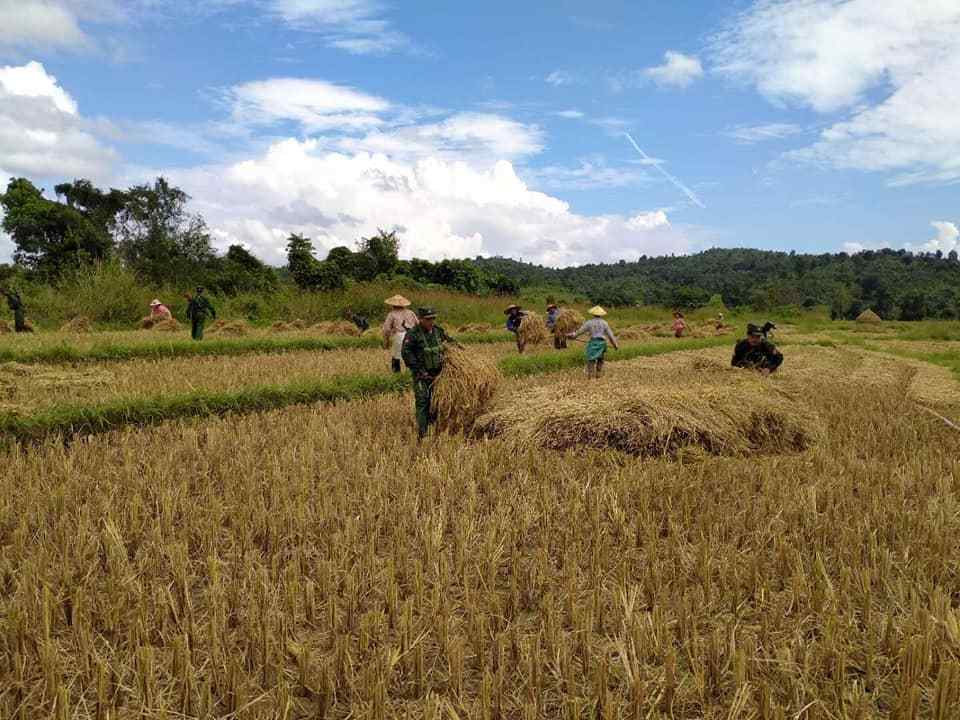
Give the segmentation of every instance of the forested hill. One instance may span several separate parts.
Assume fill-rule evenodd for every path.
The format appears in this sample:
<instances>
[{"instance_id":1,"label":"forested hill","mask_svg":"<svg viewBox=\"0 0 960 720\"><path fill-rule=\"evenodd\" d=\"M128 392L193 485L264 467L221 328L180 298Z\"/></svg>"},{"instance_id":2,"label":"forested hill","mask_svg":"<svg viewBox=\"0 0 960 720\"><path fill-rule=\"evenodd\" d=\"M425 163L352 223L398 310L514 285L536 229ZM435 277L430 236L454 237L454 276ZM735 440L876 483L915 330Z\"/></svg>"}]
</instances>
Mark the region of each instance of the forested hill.
<instances>
[{"instance_id":1,"label":"forested hill","mask_svg":"<svg viewBox=\"0 0 960 720\"><path fill-rule=\"evenodd\" d=\"M474 262L486 270L505 275L521 285L555 285L586 296L593 302L614 305L639 303L689 307L705 304L712 295L719 294L727 306L749 305L762 309L796 305L827 305L835 317L852 317L868 306L888 319L951 318L960 317L960 264L955 251L946 256L935 254L915 254L902 250L868 251L850 256L846 253L814 255L747 249L713 249L698 254L682 256L642 257L637 261L553 269L503 258L477 258Z\"/></svg>"}]
</instances>

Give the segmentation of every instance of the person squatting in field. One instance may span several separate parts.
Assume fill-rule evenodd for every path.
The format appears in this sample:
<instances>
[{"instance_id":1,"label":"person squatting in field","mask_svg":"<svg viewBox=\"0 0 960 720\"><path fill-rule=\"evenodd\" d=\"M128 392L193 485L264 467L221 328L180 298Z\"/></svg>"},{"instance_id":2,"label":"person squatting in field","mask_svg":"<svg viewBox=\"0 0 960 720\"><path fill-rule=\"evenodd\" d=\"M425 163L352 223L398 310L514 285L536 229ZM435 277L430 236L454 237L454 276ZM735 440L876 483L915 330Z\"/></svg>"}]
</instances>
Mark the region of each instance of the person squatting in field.
<instances>
[{"instance_id":1,"label":"person squatting in field","mask_svg":"<svg viewBox=\"0 0 960 720\"><path fill-rule=\"evenodd\" d=\"M25 307L19 294L17 291L5 287L0 289L0 292L5 296L9 309L14 313L14 328L16 333L32 332L31 327L27 325L25 317Z\"/></svg>"},{"instance_id":2,"label":"person squatting in field","mask_svg":"<svg viewBox=\"0 0 960 720\"><path fill-rule=\"evenodd\" d=\"M584 334L590 334L590 339L587 343L585 354L586 358L586 373L589 378L599 378L602 373L605 355L607 348L607 339L615 350L620 348L609 324L603 318L607 313L601 306L595 306L588 311L592 318L584 322L578 330L568 334L568 338L575 339Z\"/></svg>"},{"instance_id":3,"label":"person squatting in field","mask_svg":"<svg viewBox=\"0 0 960 720\"><path fill-rule=\"evenodd\" d=\"M204 294L204 288L198 286L195 291L195 295L191 297L189 293L186 296L188 303L186 314L191 323L191 335L193 340L198 341L203 339L205 324L208 318L212 319L216 319L216 312L213 306Z\"/></svg>"},{"instance_id":4,"label":"person squatting in field","mask_svg":"<svg viewBox=\"0 0 960 720\"><path fill-rule=\"evenodd\" d=\"M672 327L675 337L679 338L683 337L687 327L683 314L679 311L674 313Z\"/></svg>"},{"instance_id":5,"label":"person squatting in field","mask_svg":"<svg viewBox=\"0 0 960 720\"><path fill-rule=\"evenodd\" d=\"M401 373L401 365L403 344L406 333L418 325L418 316L408 308L412 303L401 295L395 295L385 301L385 304L392 308L386 317L382 327L382 334L385 348L391 350L391 368L394 373Z\"/></svg>"},{"instance_id":6,"label":"person squatting in field","mask_svg":"<svg viewBox=\"0 0 960 720\"><path fill-rule=\"evenodd\" d=\"M443 359L444 345L456 343L441 326L435 324L436 312L431 308L420 308L418 312L419 322L414 328L406 332L402 346L402 359L411 372L414 384L415 412L419 441L427 435L429 425L437 420L431 409L434 382L443 368Z\"/></svg>"},{"instance_id":7,"label":"person squatting in field","mask_svg":"<svg viewBox=\"0 0 960 720\"><path fill-rule=\"evenodd\" d=\"M506 330L515 335L518 352L522 354L525 348L526 342L519 332L521 324L526 314L519 305L512 304L504 310L504 314L508 316L505 324Z\"/></svg>"},{"instance_id":8,"label":"person squatting in field","mask_svg":"<svg viewBox=\"0 0 960 720\"><path fill-rule=\"evenodd\" d=\"M155 321L163 321L172 319L172 314L168 307L161 303L159 299L154 299L150 304L150 318Z\"/></svg>"},{"instance_id":9,"label":"person squatting in field","mask_svg":"<svg viewBox=\"0 0 960 720\"><path fill-rule=\"evenodd\" d=\"M747 327L747 336L736 344L731 364L734 367L757 370L766 375L773 373L783 364L783 354L767 339L764 329L750 322Z\"/></svg>"}]
</instances>

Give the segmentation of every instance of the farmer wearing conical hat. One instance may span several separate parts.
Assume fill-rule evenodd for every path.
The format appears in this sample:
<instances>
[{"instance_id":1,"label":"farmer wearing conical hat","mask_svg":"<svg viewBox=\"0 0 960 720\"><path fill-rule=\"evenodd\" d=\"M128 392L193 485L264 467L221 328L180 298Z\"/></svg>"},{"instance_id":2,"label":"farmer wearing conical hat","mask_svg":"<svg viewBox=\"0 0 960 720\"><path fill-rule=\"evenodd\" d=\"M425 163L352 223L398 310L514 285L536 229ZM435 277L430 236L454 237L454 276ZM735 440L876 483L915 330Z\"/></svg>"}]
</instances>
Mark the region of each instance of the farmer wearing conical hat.
<instances>
[{"instance_id":1,"label":"farmer wearing conical hat","mask_svg":"<svg viewBox=\"0 0 960 720\"><path fill-rule=\"evenodd\" d=\"M9 308L14 313L14 328L16 333L32 332L31 327L27 325L25 318L25 308L19 293L15 290L3 287L0 291L5 297Z\"/></svg>"},{"instance_id":2,"label":"farmer wearing conical hat","mask_svg":"<svg viewBox=\"0 0 960 720\"><path fill-rule=\"evenodd\" d=\"M614 349L619 349L617 341L608 322L602 318L608 313L601 307L596 305L588 311L592 318L584 322L576 332L568 334L569 338L575 339L584 334L589 334L590 338L586 347L586 373L589 378L598 378L602 373L605 355L607 348L607 339Z\"/></svg>"},{"instance_id":3,"label":"farmer wearing conical hat","mask_svg":"<svg viewBox=\"0 0 960 720\"><path fill-rule=\"evenodd\" d=\"M415 403L415 414L418 432L418 441L426 436L429 426L436 419L431 412L431 405L434 383L443 366L444 344L455 342L441 326L435 324L436 312L431 308L420 308L418 312L419 322L415 327L405 333L402 348L402 359L413 375Z\"/></svg>"},{"instance_id":4,"label":"farmer wearing conical hat","mask_svg":"<svg viewBox=\"0 0 960 720\"><path fill-rule=\"evenodd\" d=\"M734 367L751 369L760 371L763 375L768 375L776 371L783 364L783 354L766 338L763 328L751 323L747 327L747 337L741 340L736 344L731 364Z\"/></svg>"},{"instance_id":5,"label":"farmer wearing conical hat","mask_svg":"<svg viewBox=\"0 0 960 720\"><path fill-rule=\"evenodd\" d=\"M172 314L168 307L163 304L159 299L154 299L150 304L150 318L155 321L163 321L172 319Z\"/></svg>"},{"instance_id":6,"label":"farmer wearing conical hat","mask_svg":"<svg viewBox=\"0 0 960 720\"><path fill-rule=\"evenodd\" d=\"M186 312L187 317L191 322L191 336L193 340L198 341L203 339L205 324L208 318L216 319L216 312L213 306L204 294L204 287L197 286L194 296L187 294L188 304Z\"/></svg>"},{"instance_id":7,"label":"farmer wearing conical hat","mask_svg":"<svg viewBox=\"0 0 960 720\"><path fill-rule=\"evenodd\" d=\"M507 331L515 334L518 352L522 354L524 351L526 342L521 336L519 332L522 321L526 314L521 307L515 304L511 304L504 310L504 314L508 316L505 325Z\"/></svg>"},{"instance_id":8,"label":"farmer wearing conical hat","mask_svg":"<svg viewBox=\"0 0 960 720\"><path fill-rule=\"evenodd\" d=\"M404 338L407 332L413 329L418 323L417 315L409 309L411 302L401 295L395 295L385 300L385 304L391 307L385 319L382 329L384 348L391 350L391 368L394 373L401 372L402 349Z\"/></svg>"}]
</instances>

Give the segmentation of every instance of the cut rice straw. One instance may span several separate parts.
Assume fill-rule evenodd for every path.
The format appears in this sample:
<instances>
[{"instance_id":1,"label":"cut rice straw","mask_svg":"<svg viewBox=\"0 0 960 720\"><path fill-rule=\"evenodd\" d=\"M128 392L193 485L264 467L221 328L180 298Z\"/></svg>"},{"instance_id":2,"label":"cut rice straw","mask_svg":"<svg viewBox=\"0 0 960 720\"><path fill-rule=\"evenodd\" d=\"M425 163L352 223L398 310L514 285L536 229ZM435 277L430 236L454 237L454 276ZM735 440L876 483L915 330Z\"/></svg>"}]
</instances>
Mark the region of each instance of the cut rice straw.
<instances>
[{"instance_id":1,"label":"cut rice straw","mask_svg":"<svg viewBox=\"0 0 960 720\"><path fill-rule=\"evenodd\" d=\"M435 413L438 430L449 433L470 432L477 418L487 411L501 380L501 375L495 364L485 357L456 346L448 346L444 352L444 366L434 383L431 411Z\"/></svg>"},{"instance_id":2,"label":"cut rice straw","mask_svg":"<svg viewBox=\"0 0 960 720\"><path fill-rule=\"evenodd\" d=\"M546 343L551 336L542 317L538 314L534 312L526 312L521 322L518 332L518 338L526 345L537 345Z\"/></svg>"}]
</instances>

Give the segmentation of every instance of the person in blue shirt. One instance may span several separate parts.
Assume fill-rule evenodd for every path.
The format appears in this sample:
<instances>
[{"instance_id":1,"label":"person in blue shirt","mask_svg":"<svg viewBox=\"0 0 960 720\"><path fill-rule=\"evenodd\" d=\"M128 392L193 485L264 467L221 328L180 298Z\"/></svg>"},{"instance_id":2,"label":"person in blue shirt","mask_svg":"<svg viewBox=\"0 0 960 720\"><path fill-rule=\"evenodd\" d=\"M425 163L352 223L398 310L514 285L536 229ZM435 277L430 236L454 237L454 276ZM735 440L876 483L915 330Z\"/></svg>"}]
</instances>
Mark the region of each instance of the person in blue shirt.
<instances>
[{"instance_id":1,"label":"person in blue shirt","mask_svg":"<svg viewBox=\"0 0 960 720\"><path fill-rule=\"evenodd\" d=\"M511 305L506 308L504 312L507 316L505 326L507 331L515 334L517 347L519 353L523 353L525 348L525 342L519 332L521 324L525 314L521 307L512 303Z\"/></svg>"}]
</instances>

